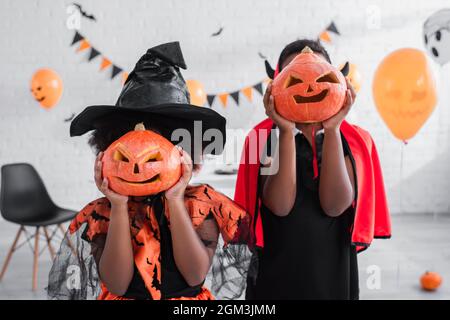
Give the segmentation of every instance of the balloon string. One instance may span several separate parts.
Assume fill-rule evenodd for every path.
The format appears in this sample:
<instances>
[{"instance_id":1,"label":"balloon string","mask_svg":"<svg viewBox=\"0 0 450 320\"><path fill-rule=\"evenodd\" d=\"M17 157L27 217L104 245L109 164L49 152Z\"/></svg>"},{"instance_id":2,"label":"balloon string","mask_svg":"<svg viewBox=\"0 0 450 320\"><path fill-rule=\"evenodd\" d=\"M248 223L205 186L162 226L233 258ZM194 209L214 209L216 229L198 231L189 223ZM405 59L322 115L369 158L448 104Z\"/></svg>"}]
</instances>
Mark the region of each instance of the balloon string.
<instances>
[{"instance_id":1,"label":"balloon string","mask_svg":"<svg viewBox=\"0 0 450 320\"><path fill-rule=\"evenodd\" d=\"M401 149L400 168L400 174L399 191L400 195L399 199L400 203L400 212L403 213L403 183L402 185L403 177L403 173L404 155L404 148L407 144L407 142L406 141L402 141L405 142L401 145Z\"/></svg>"}]
</instances>

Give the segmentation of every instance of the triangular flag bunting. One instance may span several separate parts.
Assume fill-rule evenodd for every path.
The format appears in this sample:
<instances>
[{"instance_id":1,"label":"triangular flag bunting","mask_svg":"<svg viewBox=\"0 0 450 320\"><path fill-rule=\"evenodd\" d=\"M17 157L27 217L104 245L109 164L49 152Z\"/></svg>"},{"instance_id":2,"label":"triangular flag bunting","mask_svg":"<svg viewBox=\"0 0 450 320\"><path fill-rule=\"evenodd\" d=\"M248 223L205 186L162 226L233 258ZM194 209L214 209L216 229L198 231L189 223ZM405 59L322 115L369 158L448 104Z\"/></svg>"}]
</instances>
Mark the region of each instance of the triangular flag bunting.
<instances>
[{"instance_id":1,"label":"triangular flag bunting","mask_svg":"<svg viewBox=\"0 0 450 320\"><path fill-rule=\"evenodd\" d=\"M80 52L87 49L91 47L89 43L86 39L82 39L80 43L80 45L78 49L77 48L77 52Z\"/></svg>"},{"instance_id":2,"label":"triangular flag bunting","mask_svg":"<svg viewBox=\"0 0 450 320\"><path fill-rule=\"evenodd\" d=\"M122 84L123 84L125 83L127 79L129 74L128 73L124 71L122 74Z\"/></svg>"},{"instance_id":3,"label":"triangular flag bunting","mask_svg":"<svg viewBox=\"0 0 450 320\"><path fill-rule=\"evenodd\" d=\"M222 93L224 94L220 94L218 95L220 100L221 100L223 106L226 107L227 105L227 101L229 93Z\"/></svg>"},{"instance_id":4,"label":"triangular flag bunting","mask_svg":"<svg viewBox=\"0 0 450 320\"><path fill-rule=\"evenodd\" d=\"M213 103L215 99L216 95L207 95L207 101L209 106L212 107Z\"/></svg>"},{"instance_id":5,"label":"triangular flag bunting","mask_svg":"<svg viewBox=\"0 0 450 320\"><path fill-rule=\"evenodd\" d=\"M232 98L236 103L236 105L239 105L239 91L237 91L230 93L230 94Z\"/></svg>"},{"instance_id":6,"label":"triangular flag bunting","mask_svg":"<svg viewBox=\"0 0 450 320\"><path fill-rule=\"evenodd\" d=\"M104 57L103 56L100 68L100 70L103 70L108 67L112 64L110 60Z\"/></svg>"},{"instance_id":7,"label":"triangular flag bunting","mask_svg":"<svg viewBox=\"0 0 450 320\"><path fill-rule=\"evenodd\" d=\"M329 26L328 26L326 30L334 33L338 35L340 35L340 33L337 28L334 22L331 22Z\"/></svg>"},{"instance_id":8,"label":"triangular flag bunting","mask_svg":"<svg viewBox=\"0 0 450 320\"><path fill-rule=\"evenodd\" d=\"M112 68L111 79L114 79L121 71L122 73L122 69L119 67L115 65L113 65Z\"/></svg>"},{"instance_id":9,"label":"triangular flag bunting","mask_svg":"<svg viewBox=\"0 0 450 320\"><path fill-rule=\"evenodd\" d=\"M83 36L79 33L77 32L79 31L76 31L73 39L71 45L72 46L78 42L82 40L83 40Z\"/></svg>"},{"instance_id":10,"label":"triangular flag bunting","mask_svg":"<svg viewBox=\"0 0 450 320\"><path fill-rule=\"evenodd\" d=\"M319 36L319 39L325 42L329 43L331 42L331 38L328 32L327 31L323 31Z\"/></svg>"},{"instance_id":11,"label":"triangular flag bunting","mask_svg":"<svg viewBox=\"0 0 450 320\"><path fill-rule=\"evenodd\" d=\"M88 61L91 61L92 60L100 54L100 52L94 48L92 47L91 46L91 50L89 54Z\"/></svg>"},{"instance_id":12,"label":"triangular flag bunting","mask_svg":"<svg viewBox=\"0 0 450 320\"><path fill-rule=\"evenodd\" d=\"M262 95L263 93L262 84L261 82L257 84L252 87Z\"/></svg>"},{"instance_id":13,"label":"triangular flag bunting","mask_svg":"<svg viewBox=\"0 0 450 320\"><path fill-rule=\"evenodd\" d=\"M243 89L241 90L243 91L241 91L247 99L251 102L252 102L252 96L253 88L251 87L247 87Z\"/></svg>"}]
</instances>

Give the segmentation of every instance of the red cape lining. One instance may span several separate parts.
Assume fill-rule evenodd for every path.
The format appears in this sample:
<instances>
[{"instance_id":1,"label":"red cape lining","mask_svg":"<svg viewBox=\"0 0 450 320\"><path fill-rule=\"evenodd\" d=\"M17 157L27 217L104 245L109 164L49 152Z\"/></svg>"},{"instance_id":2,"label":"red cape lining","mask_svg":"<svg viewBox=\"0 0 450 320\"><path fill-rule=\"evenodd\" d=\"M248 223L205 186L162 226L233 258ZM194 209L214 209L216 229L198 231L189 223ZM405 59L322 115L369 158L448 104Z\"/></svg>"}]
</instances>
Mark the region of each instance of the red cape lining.
<instances>
[{"instance_id":1,"label":"red cape lining","mask_svg":"<svg viewBox=\"0 0 450 320\"><path fill-rule=\"evenodd\" d=\"M355 214L351 240L360 252L369 246L374 238L391 238L391 224L381 168L375 144L369 133L361 128L344 121L341 126L341 131L347 141L353 157L356 173L357 197L354 206ZM252 132L246 138L237 177L234 200L245 209L251 217L251 224L249 245L263 247L264 241L261 216L259 211L261 200L258 194L258 180L260 165L260 157L273 125L271 119L266 119L254 127ZM256 152L257 156L251 153ZM252 145L249 144L252 139Z\"/></svg>"}]
</instances>

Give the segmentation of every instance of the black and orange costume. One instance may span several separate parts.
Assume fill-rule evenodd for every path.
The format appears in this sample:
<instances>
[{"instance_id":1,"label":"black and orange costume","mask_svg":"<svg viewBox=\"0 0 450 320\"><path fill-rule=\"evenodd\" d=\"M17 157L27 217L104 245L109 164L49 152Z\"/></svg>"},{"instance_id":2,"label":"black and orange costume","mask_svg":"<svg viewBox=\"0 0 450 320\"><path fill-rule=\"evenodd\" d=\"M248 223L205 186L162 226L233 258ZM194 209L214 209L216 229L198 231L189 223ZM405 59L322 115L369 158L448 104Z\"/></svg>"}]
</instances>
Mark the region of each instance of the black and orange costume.
<instances>
[{"instance_id":1,"label":"black and orange costume","mask_svg":"<svg viewBox=\"0 0 450 320\"><path fill-rule=\"evenodd\" d=\"M132 197L128 202L128 209L135 266L133 278L125 295L120 297L110 293L100 280L97 272L109 225L110 203L105 197L93 201L83 208L72 222L51 271L48 292L50 298L59 299L100 299L105 300L128 299L185 299L206 300L213 299L211 292L204 286L190 287L186 282L176 267L173 256L170 232L170 213L166 207L163 194L146 197ZM217 247L219 232L225 244L232 239L240 223L245 217L245 211L228 198L207 185L188 186L185 193L185 204L198 235L206 246Z\"/></svg>"},{"instance_id":2,"label":"black and orange costume","mask_svg":"<svg viewBox=\"0 0 450 320\"><path fill-rule=\"evenodd\" d=\"M130 197L128 201L128 210L132 247L134 255L134 270L133 277L124 296L117 296L109 292L99 278L98 267L107 236L111 206L107 198L100 198L88 204L76 217L70 225L49 275L48 296L52 299L150 299L154 300L167 299L191 299L200 300L213 298L211 292L202 285L190 287L177 268L173 254L170 221L170 213L164 197L164 191L158 194L140 197ZM132 129L132 125L142 121L170 141L175 129L185 129L193 136L195 121L201 121L201 136L209 129L219 130L222 134L219 147L223 148L225 141L225 119L213 110L206 108L201 108L189 104L189 94L179 68L186 68L179 44L174 42L149 49L136 64L135 68L129 75L115 106L89 106L72 121L70 131L72 136L81 135L91 130L95 130L106 137L110 135L111 129L124 128L123 134ZM184 197L185 205L195 230L205 246L216 249L217 262L222 257L227 257L226 250L218 246L220 235L225 245L233 239L241 222L247 221L245 211L228 198L207 185L187 186ZM195 159L199 154L194 154L196 149L205 152L205 141L194 141L191 148L182 147ZM223 283L229 278L220 278L220 282L212 280L215 293L227 288ZM219 154L222 150L214 148L209 153ZM216 265L212 271L217 273L220 268ZM195 148L195 143L201 143L201 148Z\"/></svg>"}]
</instances>

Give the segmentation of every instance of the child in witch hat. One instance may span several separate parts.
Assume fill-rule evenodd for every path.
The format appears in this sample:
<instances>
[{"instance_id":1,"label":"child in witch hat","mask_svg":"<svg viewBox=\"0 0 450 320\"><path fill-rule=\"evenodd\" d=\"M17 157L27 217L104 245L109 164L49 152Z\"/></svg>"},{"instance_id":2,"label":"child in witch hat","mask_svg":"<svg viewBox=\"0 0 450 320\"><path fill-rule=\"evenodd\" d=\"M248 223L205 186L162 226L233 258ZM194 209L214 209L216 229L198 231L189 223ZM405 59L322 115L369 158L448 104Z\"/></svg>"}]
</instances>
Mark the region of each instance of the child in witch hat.
<instances>
[{"instance_id":1,"label":"child in witch hat","mask_svg":"<svg viewBox=\"0 0 450 320\"><path fill-rule=\"evenodd\" d=\"M228 198L207 185L190 186L189 182L194 168L192 158L199 159L205 146L201 138L206 130L216 130L221 136L217 148L209 149L211 153L219 153L225 142L225 119L212 110L191 105L185 82L179 70L186 67L178 41L151 48L142 56L129 76L115 106L92 106L87 108L72 121L70 131L73 137L94 130L89 142L98 152L94 170L95 182L105 197L93 201L81 210L71 224L50 272L48 290L48 297L54 299L188 299L197 300L214 299L211 293L203 284L221 233L225 244L232 239L240 221L246 213ZM115 141L132 130L138 122L137 130L151 130L152 135L156 133L169 145L174 130L181 129L195 137L196 121L200 123L201 137L193 141L194 147L176 150L181 160L181 177L173 186L156 194L136 196L127 196L112 190L112 181L102 176L102 170L104 151ZM130 175L139 173L144 164L120 154L117 160L122 168L134 168ZM195 151L195 143L200 143L199 151Z\"/></svg>"},{"instance_id":2,"label":"child in witch hat","mask_svg":"<svg viewBox=\"0 0 450 320\"><path fill-rule=\"evenodd\" d=\"M254 253L247 280L246 299L358 299L359 294L357 261L356 254L369 246L373 238L389 238L391 233L389 214L378 156L373 140L365 130L346 122L345 118L355 100L355 93L347 80L347 96L339 112L321 123L307 124L293 122L283 118L276 110L270 84L264 96L264 105L269 118L258 124L247 138L236 184L235 201L245 208L252 217L249 244ZM266 63L267 74L273 78L307 47L305 53L314 54L330 63L330 59L326 51L318 42L307 40L298 40L286 46L280 56L276 70ZM261 162L270 165L270 158L254 164L250 162L251 158L261 159L262 155L271 153L276 148L280 149L271 163L278 163L278 171L263 175ZM277 135L272 128L278 128L278 137L274 139L278 147L270 144L272 135ZM265 146L268 152L264 153L261 146ZM249 154L256 149L257 155ZM248 137L257 137L261 142Z\"/></svg>"}]
</instances>

